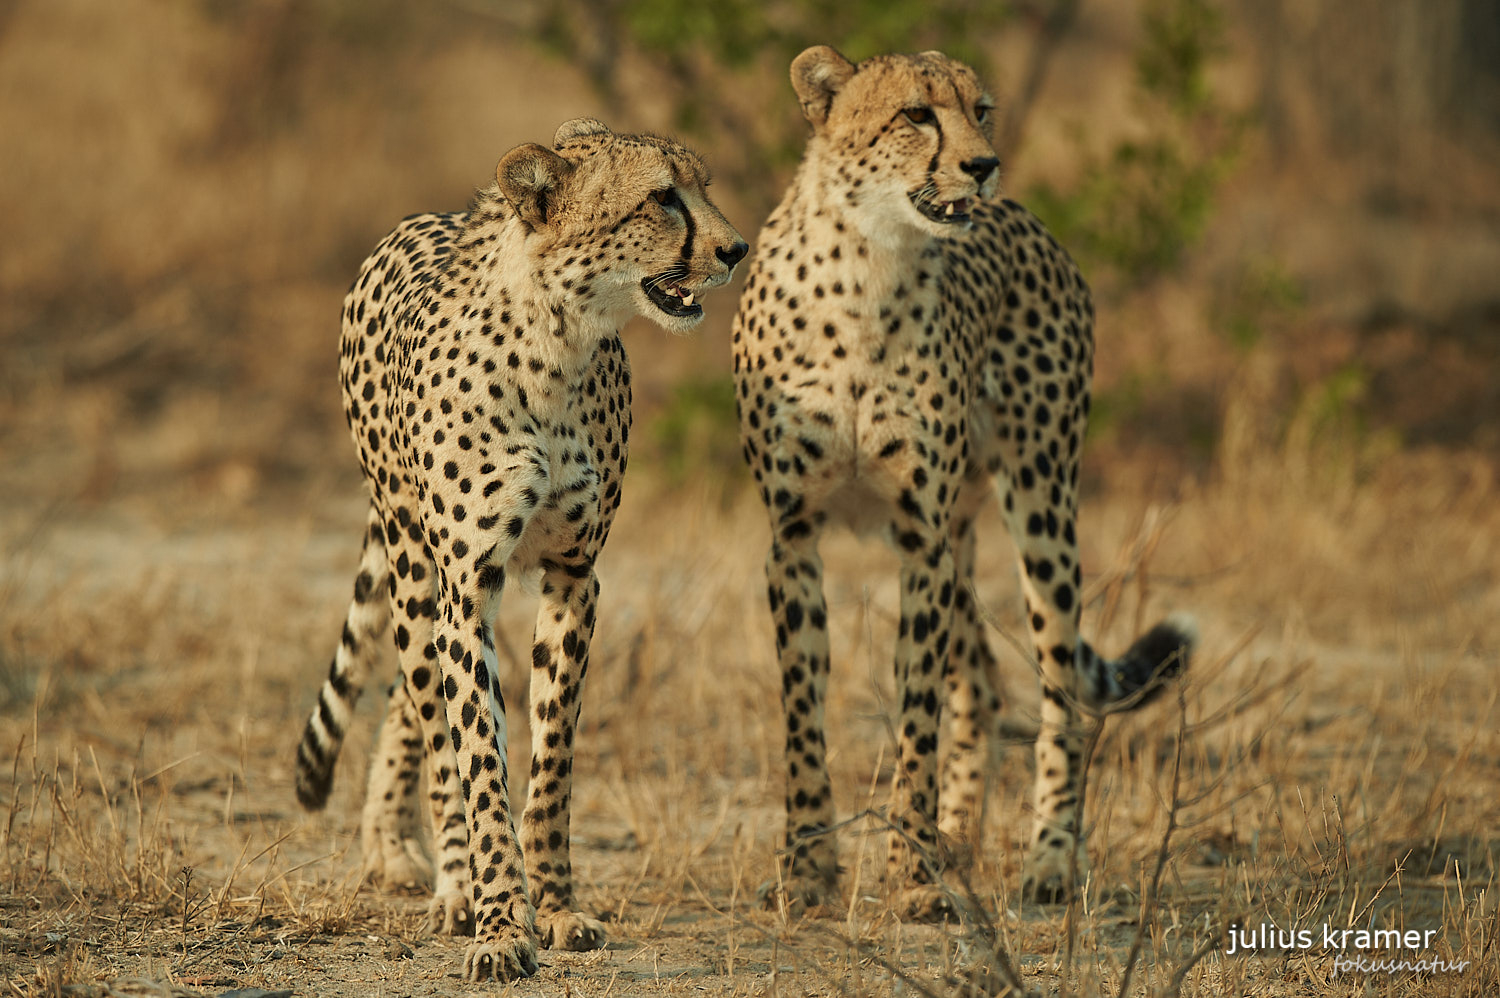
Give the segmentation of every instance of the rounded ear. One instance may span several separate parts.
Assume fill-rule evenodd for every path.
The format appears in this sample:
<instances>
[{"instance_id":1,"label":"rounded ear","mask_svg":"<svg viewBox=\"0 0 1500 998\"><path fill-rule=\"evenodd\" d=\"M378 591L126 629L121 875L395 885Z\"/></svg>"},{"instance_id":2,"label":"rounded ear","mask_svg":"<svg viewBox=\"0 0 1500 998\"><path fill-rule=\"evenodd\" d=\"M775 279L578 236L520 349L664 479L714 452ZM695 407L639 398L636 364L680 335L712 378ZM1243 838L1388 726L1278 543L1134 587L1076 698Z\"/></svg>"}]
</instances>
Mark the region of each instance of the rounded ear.
<instances>
[{"instance_id":1,"label":"rounded ear","mask_svg":"<svg viewBox=\"0 0 1500 998\"><path fill-rule=\"evenodd\" d=\"M855 72L855 67L842 55L830 46L814 46L805 50L793 60L790 70L791 82L801 104L804 115L816 128L825 121L833 98Z\"/></svg>"},{"instance_id":2,"label":"rounded ear","mask_svg":"<svg viewBox=\"0 0 1500 998\"><path fill-rule=\"evenodd\" d=\"M592 137L605 140L613 137L614 133L602 122L594 118L580 117L564 122L557 130L553 144L554 148L559 148L572 141L588 137Z\"/></svg>"},{"instance_id":3,"label":"rounded ear","mask_svg":"<svg viewBox=\"0 0 1500 998\"><path fill-rule=\"evenodd\" d=\"M509 202L526 225L534 229L546 224L553 216L562 184L575 167L552 150L534 142L512 149L497 163L496 176L499 193Z\"/></svg>"}]
</instances>

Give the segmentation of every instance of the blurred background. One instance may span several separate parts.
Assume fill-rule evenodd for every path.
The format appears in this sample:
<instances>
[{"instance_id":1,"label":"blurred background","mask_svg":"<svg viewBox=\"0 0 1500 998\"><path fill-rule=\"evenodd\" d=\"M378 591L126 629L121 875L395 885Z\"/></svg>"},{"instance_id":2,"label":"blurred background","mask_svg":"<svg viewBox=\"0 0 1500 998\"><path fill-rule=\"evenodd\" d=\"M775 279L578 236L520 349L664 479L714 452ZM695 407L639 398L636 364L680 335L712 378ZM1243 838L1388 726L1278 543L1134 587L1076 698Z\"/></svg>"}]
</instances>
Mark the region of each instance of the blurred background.
<instances>
[{"instance_id":1,"label":"blurred background","mask_svg":"<svg viewBox=\"0 0 1500 998\"><path fill-rule=\"evenodd\" d=\"M562 119L589 113L620 129L675 133L700 148L716 172L716 197L750 237L790 176L806 132L785 76L788 60L807 43L834 42L850 57L939 46L978 65L999 100L1006 192L1032 205L1080 260L1099 294L1099 373L1088 487L1177 488L1260 458L1359 479L1417 455L1474 472L1500 458L1500 154L1500 9L1485 0L1181 0L689 2L685 0L119 0L12 0L0 15L0 498L83 511L108 503L205 504L222 513L356 488L359 473L346 440L334 374L340 298L367 251L404 214L461 208L510 146L548 138ZM634 469L671 481L740 475L726 357L733 292L714 295L701 333L679 341L638 320L627 336L638 384Z\"/></svg>"}]
</instances>

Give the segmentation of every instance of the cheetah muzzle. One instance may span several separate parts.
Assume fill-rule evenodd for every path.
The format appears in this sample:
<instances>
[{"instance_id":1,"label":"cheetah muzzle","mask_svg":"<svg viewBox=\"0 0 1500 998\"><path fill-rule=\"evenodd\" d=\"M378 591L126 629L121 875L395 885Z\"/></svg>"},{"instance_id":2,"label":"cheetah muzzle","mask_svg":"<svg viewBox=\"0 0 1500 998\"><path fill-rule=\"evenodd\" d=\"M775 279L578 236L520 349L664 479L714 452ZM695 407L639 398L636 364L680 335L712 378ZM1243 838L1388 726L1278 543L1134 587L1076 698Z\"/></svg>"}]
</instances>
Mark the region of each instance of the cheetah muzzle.
<instances>
[{"instance_id":1,"label":"cheetah muzzle","mask_svg":"<svg viewBox=\"0 0 1500 998\"><path fill-rule=\"evenodd\" d=\"M675 318L699 319L705 314L702 306L696 302L696 294L680 283L686 275L684 271L675 268L643 279L640 283L643 290L651 302L662 311Z\"/></svg>"},{"instance_id":2,"label":"cheetah muzzle","mask_svg":"<svg viewBox=\"0 0 1500 998\"><path fill-rule=\"evenodd\" d=\"M911 193L909 197L914 207L925 217L937 223L967 227L972 220L970 212L977 203L975 198L965 197L947 201L935 200L927 189L920 189Z\"/></svg>"}]
</instances>

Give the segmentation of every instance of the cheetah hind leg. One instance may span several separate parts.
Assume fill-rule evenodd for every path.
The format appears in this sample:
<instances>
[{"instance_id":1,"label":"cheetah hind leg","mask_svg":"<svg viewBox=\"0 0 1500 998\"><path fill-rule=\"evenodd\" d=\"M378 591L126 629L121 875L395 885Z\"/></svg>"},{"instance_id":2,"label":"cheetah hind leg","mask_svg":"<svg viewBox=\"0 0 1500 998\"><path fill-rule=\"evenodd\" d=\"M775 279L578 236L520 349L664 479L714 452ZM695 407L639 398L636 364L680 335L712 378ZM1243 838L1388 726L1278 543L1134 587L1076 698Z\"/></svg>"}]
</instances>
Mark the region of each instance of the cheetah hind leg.
<instances>
[{"instance_id":1,"label":"cheetah hind leg","mask_svg":"<svg viewBox=\"0 0 1500 998\"><path fill-rule=\"evenodd\" d=\"M537 913L538 936L544 948L577 951L586 951L602 948L607 937L607 932L603 922L578 912L559 911L550 913Z\"/></svg>"},{"instance_id":2,"label":"cheetah hind leg","mask_svg":"<svg viewBox=\"0 0 1500 998\"><path fill-rule=\"evenodd\" d=\"M418 792L423 751L420 726L413 703L400 676L389 691L387 715L381 729L369 776L361 829L364 878L388 889L424 892L433 887L433 869L420 840Z\"/></svg>"},{"instance_id":3,"label":"cheetah hind leg","mask_svg":"<svg viewBox=\"0 0 1500 998\"><path fill-rule=\"evenodd\" d=\"M449 800L440 794L432 794L432 817L440 862L433 896L427 911L427 933L470 937L476 934L467 853L467 832L459 794L456 789ZM451 761L453 753L446 745L444 751L437 754ZM430 761L434 769L439 765ZM444 814L451 808L454 813Z\"/></svg>"},{"instance_id":4,"label":"cheetah hind leg","mask_svg":"<svg viewBox=\"0 0 1500 998\"><path fill-rule=\"evenodd\" d=\"M1174 614L1137 639L1122 657L1113 661L1102 658L1086 641L1078 643L1079 694L1089 708L1106 713L1121 709L1132 710L1158 697L1165 682L1185 672L1197 637L1197 626L1190 615ZM1064 903L1076 886L1086 878L1089 868L1083 839L1040 823L1037 837L1023 864L1023 896L1043 904Z\"/></svg>"},{"instance_id":5,"label":"cheetah hind leg","mask_svg":"<svg viewBox=\"0 0 1500 998\"><path fill-rule=\"evenodd\" d=\"M430 793L431 815L440 864L436 874L434 896L429 905L427 916L427 931L431 934L462 936L476 934L467 852L467 832L460 791L454 787L450 794ZM452 771L456 763L450 744L429 759L429 783Z\"/></svg>"},{"instance_id":6,"label":"cheetah hind leg","mask_svg":"<svg viewBox=\"0 0 1500 998\"><path fill-rule=\"evenodd\" d=\"M968 912L969 904L960 892L945 884L918 884L898 891L890 900L890 908L902 921L932 923L961 921Z\"/></svg>"},{"instance_id":7,"label":"cheetah hind leg","mask_svg":"<svg viewBox=\"0 0 1500 998\"><path fill-rule=\"evenodd\" d=\"M466 892L460 887L439 888L429 904L427 915L427 933L436 935L471 936L476 934L471 903Z\"/></svg>"},{"instance_id":8,"label":"cheetah hind leg","mask_svg":"<svg viewBox=\"0 0 1500 998\"><path fill-rule=\"evenodd\" d=\"M764 908L781 913L790 918L834 916L838 914L841 906L840 894L835 880L815 873L800 874L785 870L780 877L762 884L757 888L757 899Z\"/></svg>"}]
</instances>

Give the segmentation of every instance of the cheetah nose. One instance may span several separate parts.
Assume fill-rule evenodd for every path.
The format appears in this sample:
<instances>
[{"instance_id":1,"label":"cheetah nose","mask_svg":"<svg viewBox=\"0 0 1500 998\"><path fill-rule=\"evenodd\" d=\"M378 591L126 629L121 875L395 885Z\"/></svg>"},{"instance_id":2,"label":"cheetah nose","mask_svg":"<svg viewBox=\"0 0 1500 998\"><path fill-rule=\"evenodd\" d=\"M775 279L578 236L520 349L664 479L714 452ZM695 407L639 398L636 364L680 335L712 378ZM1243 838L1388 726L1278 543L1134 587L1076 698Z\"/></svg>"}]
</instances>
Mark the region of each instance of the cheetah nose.
<instances>
[{"instance_id":1,"label":"cheetah nose","mask_svg":"<svg viewBox=\"0 0 1500 998\"><path fill-rule=\"evenodd\" d=\"M990 155L989 157L977 157L962 163L960 167L963 171L973 176L977 183L983 184L988 178L999 166L999 159Z\"/></svg>"},{"instance_id":2,"label":"cheetah nose","mask_svg":"<svg viewBox=\"0 0 1500 998\"><path fill-rule=\"evenodd\" d=\"M744 241L738 241L728 248L721 247L716 249L715 256L731 270L744 258L748 251L749 247Z\"/></svg>"}]
</instances>

